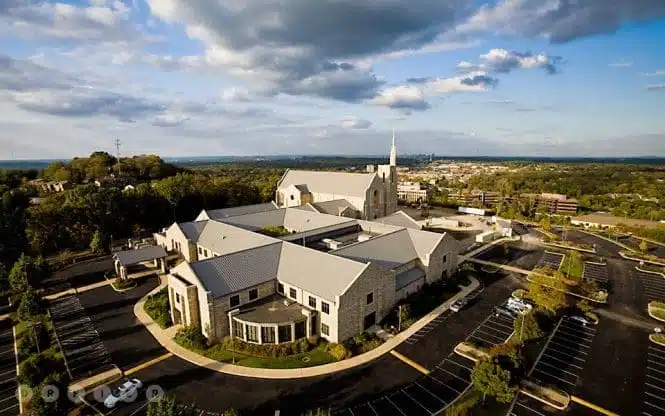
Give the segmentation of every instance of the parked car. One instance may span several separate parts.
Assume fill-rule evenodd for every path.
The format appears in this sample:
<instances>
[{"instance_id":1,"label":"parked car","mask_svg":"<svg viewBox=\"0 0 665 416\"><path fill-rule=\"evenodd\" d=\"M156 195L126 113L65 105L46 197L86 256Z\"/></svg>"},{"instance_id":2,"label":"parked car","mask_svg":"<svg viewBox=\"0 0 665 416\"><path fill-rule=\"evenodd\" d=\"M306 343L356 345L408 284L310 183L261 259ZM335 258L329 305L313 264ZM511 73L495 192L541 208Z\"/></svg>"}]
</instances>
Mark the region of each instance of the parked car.
<instances>
[{"instance_id":1,"label":"parked car","mask_svg":"<svg viewBox=\"0 0 665 416\"><path fill-rule=\"evenodd\" d=\"M104 405L108 408L112 408L116 406L118 402L129 402L134 400L137 396L139 391L142 387L142 382L137 379L128 379L121 385L117 387L109 394L104 401Z\"/></svg>"},{"instance_id":2,"label":"parked car","mask_svg":"<svg viewBox=\"0 0 665 416\"><path fill-rule=\"evenodd\" d=\"M526 302L524 302L520 300L516 300L513 298L509 298L507 302L507 307L514 310L516 309L521 313L526 313L530 311L533 307L532 305Z\"/></svg>"},{"instance_id":3,"label":"parked car","mask_svg":"<svg viewBox=\"0 0 665 416\"><path fill-rule=\"evenodd\" d=\"M598 321L586 316L576 315L574 316L569 316L568 319L574 321L581 323L583 326L592 325L597 325Z\"/></svg>"},{"instance_id":4,"label":"parked car","mask_svg":"<svg viewBox=\"0 0 665 416\"><path fill-rule=\"evenodd\" d=\"M468 302L469 301L465 298L461 298L456 301L450 306L450 310L453 312L459 312Z\"/></svg>"},{"instance_id":5,"label":"parked car","mask_svg":"<svg viewBox=\"0 0 665 416\"><path fill-rule=\"evenodd\" d=\"M495 316L502 316L507 317L513 319L515 318L517 314L512 310L502 306L497 306L494 308L494 312Z\"/></svg>"}]
</instances>

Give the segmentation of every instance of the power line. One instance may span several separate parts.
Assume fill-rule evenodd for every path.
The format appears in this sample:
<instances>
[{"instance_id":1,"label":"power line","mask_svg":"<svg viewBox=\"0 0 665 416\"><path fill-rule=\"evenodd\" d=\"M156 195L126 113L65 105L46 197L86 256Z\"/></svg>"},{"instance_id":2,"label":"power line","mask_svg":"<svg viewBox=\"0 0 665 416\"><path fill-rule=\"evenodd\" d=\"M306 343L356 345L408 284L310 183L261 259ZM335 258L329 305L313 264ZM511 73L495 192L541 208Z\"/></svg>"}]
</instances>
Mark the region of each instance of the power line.
<instances>
[{"instance_id":1,"label":"power line","mask_svg":"<svg viewBox=\"0 0 665 416\"><path fill-rule=\"evenodd\" d=\"M121 168L120 161L120 149L122 144L120 140L117 138L115 138L113 143L116 149L116 161L118 168L118 174L120 174L120 166Z\"/></svg>"}]
</instances>

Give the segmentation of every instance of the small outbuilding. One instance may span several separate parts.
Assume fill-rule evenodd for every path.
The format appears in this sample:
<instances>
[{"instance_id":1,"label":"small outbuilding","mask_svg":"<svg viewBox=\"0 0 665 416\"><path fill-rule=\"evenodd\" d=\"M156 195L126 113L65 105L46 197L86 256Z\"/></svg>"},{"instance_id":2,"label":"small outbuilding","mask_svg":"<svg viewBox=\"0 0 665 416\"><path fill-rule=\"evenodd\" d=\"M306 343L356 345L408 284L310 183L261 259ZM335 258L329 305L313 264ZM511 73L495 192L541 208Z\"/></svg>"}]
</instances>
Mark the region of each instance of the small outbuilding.
<instances>
[{"instance_id":1,"label":"small outbuilding","mask_svg":"<svg viewBox=\"0 0 665 416\"><path fill-rule=\"evenodd\" d=\"M165 249L160 246L151 245L131 250L120 251L113 254L115 272L122 279L160 273L166 273L166 260L167 254Z\"/></svg>"}]
</instances>

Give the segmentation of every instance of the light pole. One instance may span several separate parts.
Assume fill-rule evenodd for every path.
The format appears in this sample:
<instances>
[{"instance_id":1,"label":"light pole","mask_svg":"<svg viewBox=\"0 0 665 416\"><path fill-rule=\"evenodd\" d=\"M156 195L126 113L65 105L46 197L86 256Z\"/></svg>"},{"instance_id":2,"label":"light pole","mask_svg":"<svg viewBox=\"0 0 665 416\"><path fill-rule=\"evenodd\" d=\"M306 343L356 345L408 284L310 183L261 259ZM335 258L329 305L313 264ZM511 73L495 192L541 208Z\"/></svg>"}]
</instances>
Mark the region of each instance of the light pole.
<instances>
[{"instance_id":1,"label":"light pole","mask_svg":"<svg viewBox=\"0 0 665 416\"><path fill-rule=\"evenodd\" d=\"M401 332L401 316L402 304L398 305L398 333Z\"/></svg>"}]
</instances>

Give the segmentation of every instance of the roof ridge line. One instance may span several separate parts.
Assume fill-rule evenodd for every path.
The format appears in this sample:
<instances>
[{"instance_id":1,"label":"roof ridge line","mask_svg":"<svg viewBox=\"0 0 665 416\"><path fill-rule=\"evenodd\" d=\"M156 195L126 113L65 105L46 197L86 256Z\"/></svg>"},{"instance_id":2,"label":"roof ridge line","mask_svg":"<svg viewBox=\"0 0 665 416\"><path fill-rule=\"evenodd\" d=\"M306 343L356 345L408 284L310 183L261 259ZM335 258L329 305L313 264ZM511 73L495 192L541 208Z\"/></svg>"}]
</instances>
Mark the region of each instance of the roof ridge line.
<instances>
[{"instance_id":1,"label":"roof ridge line","mask_svg":"<svg viewBox=\"0 0 665 416\"><path fill-rule=\"evenodd\" d=\"M385 236L391 235L401 231L407 231L408 233L408 228L404 227L400 227L399 229L387 232L374 237L364 241L358 241L347 245L338 249L329 251L328 253L334 253L341 250L351 247L355 247L357 245L368 242L369 241L373 241ZM380 224L383 225L387 225L385 224ZM386 224L389 225L391 224ZM361 230L364 231L366 230Z\"/></svg>"},{"instance_id":2,"label":"roof ridge line","mask_svg":"<svg viewBox=\"0 0 665 416\"><path fill-rule=\"evenodd\" d=\"M263 245L251 247L229 253L223 254L225 255L214 256L210 258L205 259L194 262L187 264L198 264L217 259L226 257L240 253L247 252L247 251L259 249L278 244L284 243L284 241L279 240L277 241L268 243Z\"/></svg>"}]
</instances>

